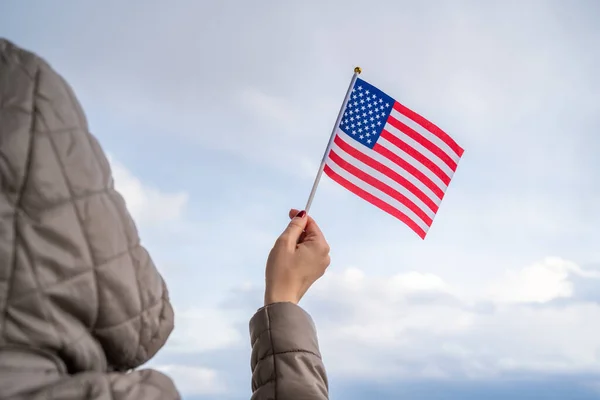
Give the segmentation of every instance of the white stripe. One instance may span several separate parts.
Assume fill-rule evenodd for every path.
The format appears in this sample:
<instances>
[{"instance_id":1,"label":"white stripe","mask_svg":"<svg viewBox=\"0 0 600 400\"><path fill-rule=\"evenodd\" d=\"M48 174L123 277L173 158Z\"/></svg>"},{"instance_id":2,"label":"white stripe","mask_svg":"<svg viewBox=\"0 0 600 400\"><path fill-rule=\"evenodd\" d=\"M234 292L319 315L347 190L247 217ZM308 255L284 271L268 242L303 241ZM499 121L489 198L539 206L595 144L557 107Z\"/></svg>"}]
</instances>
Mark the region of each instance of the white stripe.
<instances>
[{"instance_id":1,"label":"white stripe","mask_svg":"<svg viewBox=\"0 0 600 400\"><path fill-rule=\"evenodd\" d=\"M446 191L447 185L432 171L417 160L405 153L400 151L398 147L393 144L385 139L380 137L377 142L380 146L384 147L393 153L397 155L409 164L421 172L427 177L439 188L444 192Z\"/></svg>"},{"instance_id":2,"label":"white stripe","mask_svg":"<svg viewBox=\"0 0 600 400\"><path fill-rule=\"evenodd\" d=\"M389 123L385 124L385 129L390 133L407 144L409 146L416 150L430 160L434 164L438 166L449 178L452 178L454 172L452 170L446 163L433 153L429 150L413 139L408 136L398 129L394 127Z\"/></svg>"},{"instance_id":3,"label":"white stripe","mask_svg":"<svg viewBox=\"0 0 600 400\"><path fill-rule=\"evenodd\" d=\"M428 225L423 221L410 209L390 196L368 184L351 174L339 166L330 159L328 159L327 164L332 170L346 180L383 201L403 213L426 232L428 229Z\"/></svg>"},{"instance_id":4,"label":"white stripe","mask_svg":"<svg viewBox=\"0 0 600 400\"><path fill-rule=\"evenodd\" d=\"M458 164L461 157L447 144L441 139L426 128L421 125L415 121L404 115L397 110L393 109L390 115L411 128L433 143L438 147L445 153L454 161Z\"/></svg>"},{"instance_id":5,"label":"white stripe","mask_svg":"<svg viewBox=\"0 0 600 400\"><path fill-rule=\"evenodd\" d=\"M374 178L386 184L406 197L418 207L422 211L431 218L433 219L436 213L428 207L425 203L409 190L389 177L374 169L353 157L340 148L337 144L333 143L332 150L345 161Z\"/></svg>"},{"instance_id":6,"label":"white stripe","mask_svg":"<svg viewBox=\"0 0 600 400\"><path fill-rule=\"evenodd\" d=\"M337 134L345 143L360 152L365 154L371 158L387 167L413 184L419 189L428 197L433 200L436 205L439 205L441 201L434 192L419 179L396 164L387 158L371 149L361 144L342 131L338 129ZM434 174L420 163L415 161L410 157L403 157L404 160L420 171L434 182L443 193L448 187ZM398 153L398 149L394 146L380 137L377 142L396 154Z\"/></svg>"}]
</instances>

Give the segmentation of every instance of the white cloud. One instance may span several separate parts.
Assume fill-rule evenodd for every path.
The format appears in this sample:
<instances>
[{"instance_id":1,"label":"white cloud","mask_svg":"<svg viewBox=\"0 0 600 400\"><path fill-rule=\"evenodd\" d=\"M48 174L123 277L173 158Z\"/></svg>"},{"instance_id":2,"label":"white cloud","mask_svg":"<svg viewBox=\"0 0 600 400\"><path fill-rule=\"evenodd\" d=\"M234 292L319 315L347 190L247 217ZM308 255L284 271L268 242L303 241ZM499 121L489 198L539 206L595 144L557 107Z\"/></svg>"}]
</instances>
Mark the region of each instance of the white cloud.
<instances>
[{"instance_id":1,"label":"white cloud","mask_svg":"<svg viewBox=\"0 0 600 400\"><path fill-rule=\"evenodd\" d=\"M188 395L211 395L223 393L226 389L224 384L217 371L208 368L173 364L171 365L160 365L155 367L155 369L168 375L176 382L178 390L183 394Z\"/></svg>"},{"instance_id":2,"label":"white cloud","mask_svg":"<svg viewBox=\"0 0 600 400\"><path fill-rule=\"evenodd\" d=\"M504 280L492 285L490 292L490 297L495 300L501 302L544 303L555 299L572 297L573 291L573 284L569 279L570 274L580 271L580 268L575 264L571 262L556 258L548 258L542 262L536 263L518 271L508 271Z\"/></svg>"},{"instance_id":3,"label":"white cloud","mask_svg":"<svg viewBox=\"0 0 600 400\"><path fill-rule=\"evenodd\" d=\"M181 217L184 211L188 201L188 195L186 192L166 193L156 188L145 185L141 180L136 177L122 164L109 157L115 183L115 188L124 198L128 208L137 223L144 224L158 224L169 222L178 221Z\"/></svg>"},{"instance_id":4,"label":"white cloud","mask_svg":"<svg viewBox=\"0 0 600 400\"><path fill-rule=\"evenodd\" d=\"M271 95L257 88L250 87L241 90L238 96L242 106L246 108L256 116L264 119L267 124L276 126L281 133L289 133L293 128L298 116L294 114L293 109L285 97L279 97Z\"/></svg>"},{"instance_id":5,"label":"white cloud","mask_svg":"<svg viewBox=\"0 0 600 400\"><path fill-rule=\"evenodd\" d=\"M167 345L167 349L172 352L178 353L201 352L227 348L242 343L245 339L234 325L237 321L236 316L223 310L216 308L199 308L197 309L176 310L176 328L172 334Z\"/></svg>"},{"instance_id":6,"label":"white cloud","mask_svg":"<svg viewBox=\"0 0 600 400\"><path fill-rule=\"evenodd\" d=\"M574 263L556 258L549 258L517 271L508 272L504 280L492 283L477 296L452 287L435 275L411 272L385 277L369 276L355 268L339 273L330 273L309 293L306 309L313 310L326 363L332 374L380 379L466 377L474 379L496 377L503 374L548 372L557 373L600 372L600 304L578 299L574 278L598 279L598 272L584 269ZM562 299L569 301L561 304L553 302Z\"/></svg>"}]
</instances>

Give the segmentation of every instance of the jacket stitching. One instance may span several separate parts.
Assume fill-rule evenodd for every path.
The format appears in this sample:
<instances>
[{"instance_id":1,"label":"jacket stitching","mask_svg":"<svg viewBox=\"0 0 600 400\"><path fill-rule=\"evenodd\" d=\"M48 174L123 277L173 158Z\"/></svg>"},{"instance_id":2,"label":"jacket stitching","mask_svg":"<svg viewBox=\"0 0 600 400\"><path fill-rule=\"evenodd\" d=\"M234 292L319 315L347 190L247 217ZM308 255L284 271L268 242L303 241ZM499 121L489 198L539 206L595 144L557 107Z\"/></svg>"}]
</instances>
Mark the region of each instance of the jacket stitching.
<instances>
[{"instance_id":1,"label":"jacket stitching","mask_svg":"<svg viewBox=\"0 0 600 400\"><path fill-rule=\"evenodd\" d=\"M292 353L303 353L312 355L316 357L321 360L322 359L320 355L314 352L307 350L298 349L296 350L292 350L279 352L268 354L258 360L258 362L260 362L266 359L267 357L272 356L287 354Z\"/></svg>"},{"instance_id":2,"label":"jacket stitching","mask_svg":"<svg viewBox=\"0 0 600 400\"><path fill-rule=\"evenodd\" d=\"M18 263L17 256L17 248L20 236L18 225L18 211L21 207L21 203L24 195L31 172L35 135L34 133L36 124L36 105L41 72L39 64L38 63L33 79L31 119L30 124L28 149L22 185L19 190L15 205L13 220L14 238L12 267L10 273L8 285L5 296L6 296L7 304L11 294L11 289L14 285L13 280L15 276L14 272ZM28 248L24 246L25 253L28 257L28 265L36 287L36 291L39 292L41 286L31 260L31 255ZM47 312L45 301L41 309L45 320L51 327L55 339L58 338L55 328L50 319L51 312ZM8 309L8 304L2 316L4 320ZM2 337L6 337L6 324L4 324L4 329Z\"/></svg>"}]
</instances>

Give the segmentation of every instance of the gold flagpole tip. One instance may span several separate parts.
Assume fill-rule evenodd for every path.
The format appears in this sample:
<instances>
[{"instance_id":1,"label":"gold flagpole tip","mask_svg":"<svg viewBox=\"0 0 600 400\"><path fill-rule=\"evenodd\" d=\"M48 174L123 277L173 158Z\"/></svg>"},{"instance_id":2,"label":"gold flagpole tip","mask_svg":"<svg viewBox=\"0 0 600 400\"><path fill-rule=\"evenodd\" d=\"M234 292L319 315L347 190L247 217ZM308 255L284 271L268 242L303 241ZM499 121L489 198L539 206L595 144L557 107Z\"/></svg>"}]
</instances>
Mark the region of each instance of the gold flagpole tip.
<instances>
[{"instance_id":1,"label":"gold flagpole tip","mask_svg":"<svg viewBox=\"0 0 600 400\"><path fill-rule=\"evenodd\" d=\"M360 67L358 66L354 68L354 72L358 74L360 74L362 71Z\"/></svg>"}]
</instances>

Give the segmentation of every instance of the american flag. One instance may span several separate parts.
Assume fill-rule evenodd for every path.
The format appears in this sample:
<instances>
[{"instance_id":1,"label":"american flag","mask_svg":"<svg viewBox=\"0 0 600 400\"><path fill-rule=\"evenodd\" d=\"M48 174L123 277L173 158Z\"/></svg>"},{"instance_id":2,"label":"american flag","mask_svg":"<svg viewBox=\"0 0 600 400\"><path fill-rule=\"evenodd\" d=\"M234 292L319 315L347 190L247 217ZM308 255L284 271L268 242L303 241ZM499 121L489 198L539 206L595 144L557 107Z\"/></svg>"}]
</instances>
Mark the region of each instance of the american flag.
<instances>
[{"instance_id":1,"label":"american flag","mask_svg":"<svg viewBox=\"0 0 600 400\"><path fill-rule=\"evenodd\" d=\"M430 227L464 150L447 134L438 127L365 81L357 78L325 162L324 172L332 179L348 190L402 221L424 239Z\"/></svg>"}]
</instances>

